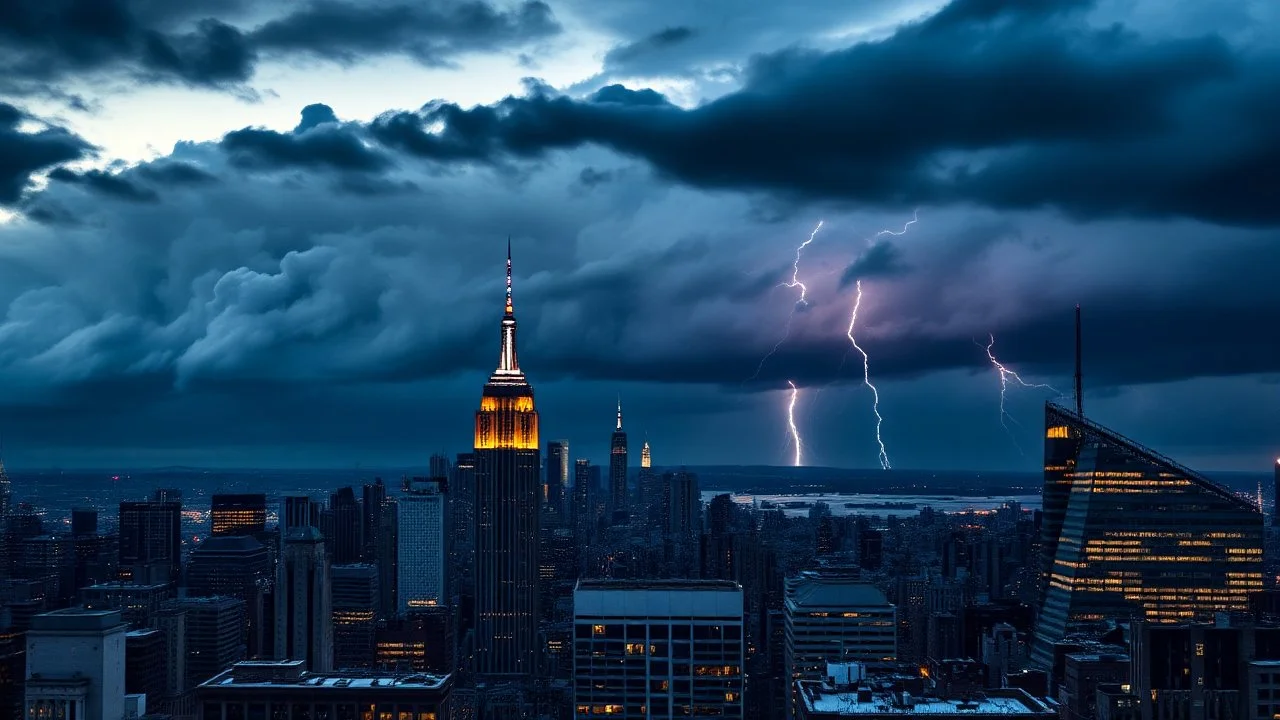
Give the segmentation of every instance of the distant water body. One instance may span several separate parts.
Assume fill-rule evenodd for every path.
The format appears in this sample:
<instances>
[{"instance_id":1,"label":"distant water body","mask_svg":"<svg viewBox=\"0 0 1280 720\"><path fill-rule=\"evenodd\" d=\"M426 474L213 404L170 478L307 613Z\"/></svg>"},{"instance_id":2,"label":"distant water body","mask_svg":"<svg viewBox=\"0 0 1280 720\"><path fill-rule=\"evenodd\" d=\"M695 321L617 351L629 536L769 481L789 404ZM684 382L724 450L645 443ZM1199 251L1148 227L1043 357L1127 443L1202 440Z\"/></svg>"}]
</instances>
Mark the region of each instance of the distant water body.
<instances>
[{"instance_id":1,"label":"distant water body","mask_svg":"<svg viewBox=\"0 0 1280 720\"><path fill-rule=\"evenodd\" d=\"M1041 495L1009 495L981 496L878 494L853 493L779 494L730 494L736 503L758 508L779 507L789 516L805 516L816 503L826 503L834 516L863 515L894 516L914 516L926 507L940 512L953 513L977 510L992 510L1015 502L1025 510L1035 510L1041 507ZM705 504L724 491L709 490L700 493Z\"/></svg>"}]
</instances>

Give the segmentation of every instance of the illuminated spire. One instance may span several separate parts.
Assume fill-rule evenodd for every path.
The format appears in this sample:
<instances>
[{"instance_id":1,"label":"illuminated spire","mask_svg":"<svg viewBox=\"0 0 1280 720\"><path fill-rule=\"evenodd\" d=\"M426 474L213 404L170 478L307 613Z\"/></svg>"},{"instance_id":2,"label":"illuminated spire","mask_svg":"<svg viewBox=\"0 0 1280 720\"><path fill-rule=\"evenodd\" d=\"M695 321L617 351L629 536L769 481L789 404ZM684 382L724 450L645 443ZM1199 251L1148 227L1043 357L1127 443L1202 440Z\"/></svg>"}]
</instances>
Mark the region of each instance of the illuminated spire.
<instances>
[{"instance_id":1,"label":"illuminated spire","mask_svg":"<svg viewBox=\"0 0 1280 720\"><path fill-rule=\"evenodd\" d=\"M505 316L513 316L512 291L512 271L511 248L511 241L509 235L507 246L506 288Z\"/></svg>"},{"instance_id":2,"label":"illuminated spire","mask_svg":"<svg viewBox=\"0 0 1280 720\"><path fill-rule=\"evenodd\" d=\"M622 428L622 412L621 407L620 396L619 394L617 405L617 419L616 430L621 432Z\"/></svg>"},{"instance_id":3,"label":"illuminated spire","mask_svg":"<svg viewBox=\"0 0 1280 720\"><path fill-rule=\"evenodd\" d=\"M643 444L641 452L641 468L651 468L651 450L647 439Z\"/></svg>"},{"instance_id":4,"label":"illuminated spire","mask_svg":"<svg viewBox=\"0 0 1280 720\"><path fill-rule=\"evenodd\" d=\"M501 341L500 357L497 369L490 382L498 382L514 380L523 383L524 379L517 362L515 332L516 328L512 300L512 275L511 242L509 236L507 254L505 310L501 325L502 330Z\"/></svg>"}]
</instances>

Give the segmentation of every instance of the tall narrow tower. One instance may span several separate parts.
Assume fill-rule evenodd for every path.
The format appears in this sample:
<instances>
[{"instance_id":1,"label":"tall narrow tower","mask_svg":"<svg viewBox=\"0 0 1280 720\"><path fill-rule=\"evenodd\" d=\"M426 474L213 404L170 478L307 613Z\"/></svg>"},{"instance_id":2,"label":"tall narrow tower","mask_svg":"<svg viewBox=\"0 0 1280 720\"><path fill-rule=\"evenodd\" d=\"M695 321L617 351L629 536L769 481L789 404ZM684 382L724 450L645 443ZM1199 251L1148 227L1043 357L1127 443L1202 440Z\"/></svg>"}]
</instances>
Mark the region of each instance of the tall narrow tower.
<instances>
[{"instance_id":1,"label":"tall narrow tower","mask_svg":"<svg viewBox=\"0 0 1280 720\"><path fill-rule=\"evenodd\" d=\"M537 602L540 476L538 421L533 392L518 364L516 348L516 322L513 311L511 254L508 240L505 311L501 323L501 342L498 366L484 386L480 408L475 415L475 671L482 676L527 676L537 671Z\"/></svg>"},{"instance_id":2,"label":"tall narrow tower","mask_svg":"<svg viewBox=\"0 0 1280 720\"><path fill-rule=\"evenodd\" d=\"M11 507L12 489L10 480L5 470L3 452L3 439L0 437L0 518L7 517Z\"/></svg>"},{"instance_id":3,"label":"tall narrow tower","mask_svg":"<svg viewBox=\"0 0 1280 720\"><path fill-rule=\"evenodd\" d=\"M627 435L623 429L621 403L618 399L616 427L611 438L611 446L609 476L609 500L611 512L616 519L618 515L626 513L628 509L627 492L627 472L628 450Z\"/></svg>"}]
</instances>

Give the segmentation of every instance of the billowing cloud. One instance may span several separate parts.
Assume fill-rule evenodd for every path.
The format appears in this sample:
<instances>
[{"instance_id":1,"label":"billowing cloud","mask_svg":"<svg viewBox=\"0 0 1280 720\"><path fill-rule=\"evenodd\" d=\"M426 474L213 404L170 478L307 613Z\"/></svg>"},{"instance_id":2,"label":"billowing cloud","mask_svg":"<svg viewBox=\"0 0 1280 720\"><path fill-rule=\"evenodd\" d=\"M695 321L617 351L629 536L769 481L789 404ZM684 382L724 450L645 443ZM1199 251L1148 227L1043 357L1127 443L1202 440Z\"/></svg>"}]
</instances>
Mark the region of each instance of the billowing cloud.
<instances>
[{"instance_id":1,"label":"billowing cloud","mask_svg":"<svg viewBox=\"0 0 1280 720\"><path fill-rule=\"evenodd\" d=\"M304 53L329 60L350 63L362 57L403 54L426 66L448 65L462 53L493 50L520 45L560 33L561 28L548 5L540 0L526 0L510 10L501 10L482 0L423 3L353 3L334 0L313 0L308 6L265 24L254 31L252 37L255 47L274 52Z\"/></svg>"},{"instance_id":2,"label":"billowing cloud","mask_svg":"<svg viewBox=\"0 0 1280 720\"><path fill-rule=\"evenodd\" d=\"M93 148L87 141L62 128L49 126L33 131L28 131L21 126L26 117L25 113L15 106L0 101L0 205L17 203L33 174L59 164L83 158L90 154Z\"/></svg>"},{"instance_id":3,"label":"billowing cloud","mask_svg":"<svg viewBox=\"0 0 1280 720\"><path fill-rule=\"evenodd\" d=\"M789 50L753 59L742 89L690 110L655 100L641 104L578 100L541 91L470 109L437 102L416 113L394 113L375 122L374 135L403 150L432 161L496 162L512 158L537 158L558 150L593 144L643 159L667 176L700 187L774 192L797 199L879 203L968 202L1008 209L1055 207L1083 217L1119 216L1188 217L1249 226L1280 223L1280 207L1272 202L1271 168L1280 166L1280 104L1280 66L1274 54L1237 51L1219 37L1148 38L1122 28L1094 29L1075 3L998 3L958 0L941 13L884 39L830 52Z\"/></svg>"},{"instance_id":4,"label":"billowing cloud","mask_svg":"<svg viewBox=\"0 0 1280 720\"><path fill-rule=\"evenodd\" d=\"M1085 307L1085 375L1090 407L1161 450L1240 466L1269 442L1259 428L1274 427L1280 352L1270 330L1280 324L1280 224L1266 193L1277 109L1269 56L1222 37L1137 32L1083 21L1084 6L957 1L948 11L882 39L838 49L789 49L756 57L740 90L688 109L651 88L608 85L576 98L531 81L526 95L468 109L442 100L366 123L345 121L326 104L309 105L292 131L232 124L217 142L186 142L147 164L56 167L89 156L88 142L0 105L0 148L21 147L29 160L0 167L20 216L0 226L0 422L57 464L134 448L145 458L222 457L324 464L463 448L478 388L496 360L505 238L513 236L521 360L536 386L545 429L590 455L611 429L611 405L620 390L666 462L775 461L782 456L777 407L787 380L798 382L815 458L834 464L874 464L860 365L847 362L851 280L863 281L858 336L879 381L895 465L1035 467L1014 452L997 420L996 383L980 344L992 333L999 358L1030 379L1069 384L1074 304ZM638 40L667 27L698 28L679 50L715 35L706 18L674 17L635 32ZM809 302L797 310L791 260L818 218L827 223L799 262ZM1010 401L1032 436L1042 394L1028 391ZM1160 411L1162 393L1205 414ZM758 377L750 378L785 330L786 339Z\"/></svg>"},{"instance_id":5,"label":"billowing cloud","mask_svg":"<svg viewBox=\"0 0 1280 720\"><path fill-rule=\"evenodd\" d=\"M249 17L247 4L230 0L206 0L169 4L137 0L72 0L50 3L39 0L12 0L0 12L0 65L7 69L0 79L0 92L15 94L53 94L83 105L82 98L59 89L68 82L92 77L131 78L135 81L230 89L252 95L247 85L263 57L306 57L349 63L363 57L401 55L428 66L447 65L464 53L514 48L556 34L561 29L545 2L529 0L509 9L500 9L481 0L434 0L427 2L312 0L255 26Z\"/></svg>"}]
</instances>

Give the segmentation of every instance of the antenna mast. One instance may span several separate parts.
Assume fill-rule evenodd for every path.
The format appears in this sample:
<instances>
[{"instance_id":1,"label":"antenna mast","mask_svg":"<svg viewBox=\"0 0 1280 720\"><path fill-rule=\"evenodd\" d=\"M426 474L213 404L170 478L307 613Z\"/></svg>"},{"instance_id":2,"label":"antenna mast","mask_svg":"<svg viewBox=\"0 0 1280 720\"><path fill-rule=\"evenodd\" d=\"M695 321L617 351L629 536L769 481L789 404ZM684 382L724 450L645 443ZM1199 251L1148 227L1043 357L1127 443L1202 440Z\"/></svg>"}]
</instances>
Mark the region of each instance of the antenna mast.
<instances>
[{"instance_id":1,"label":"antenna mast","mask_svg":"<svg viewBox=\"0 0 1280 720\"><path fill-rule=\"evenodd\" d=\"M1079 418L1083 418L1082 362L1081 307L1077 304L1075 310L1075 398L1076 412Z\"/></svg>"}]
</instances>

